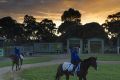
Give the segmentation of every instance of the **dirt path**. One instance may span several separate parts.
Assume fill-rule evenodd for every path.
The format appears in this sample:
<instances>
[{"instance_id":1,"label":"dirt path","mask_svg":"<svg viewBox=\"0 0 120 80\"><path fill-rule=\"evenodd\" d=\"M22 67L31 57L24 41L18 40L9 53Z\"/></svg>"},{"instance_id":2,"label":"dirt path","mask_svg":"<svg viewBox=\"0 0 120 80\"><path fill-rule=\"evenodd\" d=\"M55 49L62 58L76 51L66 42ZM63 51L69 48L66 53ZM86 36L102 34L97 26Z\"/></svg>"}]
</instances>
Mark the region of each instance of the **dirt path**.
<instances>
[{"instance_id":1,"label":"dirt path","mask_svg":"<svg viewBox=\"0 0 120 80\"><path fill-rule=\"evenodd\" d=\"M26 69L32 67L36 67L47 66L57 64L63 63L65 61L69 61L65 59L61 60L53 60L48 62L44 62L32 64L24 64L22 67L22 69ZM7 72L11 72L12 73L15 71L12 72L11 70L11 66L8 67L0 68L0 80L4 80L3 77ZM15 75L14 73L13 75ZM16 80L15 78L14 80Z\"/></svg>"},{"instance_id":2,"label":"dirt path","mask_svg":"<svg viewBox=\"0 0 120 80\"><path fill-rule=\"evenodd\" d=\"M36 67L47 66L57 64L63 63L65 61L70 61L67 59L59 59L61 60L57 59L55 60L53 60L48 62L44 62L32 64L25 64L21 67L24 69L26 69L32 67ZM0 68L0 80L4 80L3 77L7 72L12 72L11 69L11 67L3 67L5 68ZM98 61L98 64L120 64L120 61ZM10 79L13 80L17 80L15 79Z\"/></svg>"}]
</instances>

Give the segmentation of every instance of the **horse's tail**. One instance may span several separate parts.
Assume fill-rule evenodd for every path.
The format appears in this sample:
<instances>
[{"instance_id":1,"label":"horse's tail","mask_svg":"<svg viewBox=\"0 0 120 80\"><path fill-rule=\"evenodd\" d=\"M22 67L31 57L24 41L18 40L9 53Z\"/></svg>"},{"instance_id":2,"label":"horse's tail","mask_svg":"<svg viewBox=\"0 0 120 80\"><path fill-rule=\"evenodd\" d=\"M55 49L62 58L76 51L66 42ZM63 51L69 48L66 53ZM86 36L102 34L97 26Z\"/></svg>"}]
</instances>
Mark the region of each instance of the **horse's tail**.
<instances>
[{"instance_id":1,"label":"horse's tail","mask_svg":"<svg viewBox=\"0 0 120 80\"><path fill-rule=\"evenodd\" d=\"M57 74L56 72L55 80L59 80L60 77L62 73L62 65L64 64L60 64L57 69Z\"/></svg>"}]
</instances>

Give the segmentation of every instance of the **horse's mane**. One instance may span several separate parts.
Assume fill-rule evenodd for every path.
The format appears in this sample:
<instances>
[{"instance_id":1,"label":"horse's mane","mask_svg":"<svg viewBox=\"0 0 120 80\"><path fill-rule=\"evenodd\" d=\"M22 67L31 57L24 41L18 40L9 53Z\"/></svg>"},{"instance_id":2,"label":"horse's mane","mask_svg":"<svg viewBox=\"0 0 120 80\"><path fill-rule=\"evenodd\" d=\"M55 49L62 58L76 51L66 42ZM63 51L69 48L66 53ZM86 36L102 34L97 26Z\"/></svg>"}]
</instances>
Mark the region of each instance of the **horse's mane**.
<instances>
[{"instance_id":1,"label":"horse's mane","mask_svg":"<svg viewBox=\"0 0 120 80\"><path fill-rule=\"evenodd\" d=\"M90 57L88 58L83 60L83 62L89 61L91 59L97 59L94 57Z\"/></svg>"}]
</instances>

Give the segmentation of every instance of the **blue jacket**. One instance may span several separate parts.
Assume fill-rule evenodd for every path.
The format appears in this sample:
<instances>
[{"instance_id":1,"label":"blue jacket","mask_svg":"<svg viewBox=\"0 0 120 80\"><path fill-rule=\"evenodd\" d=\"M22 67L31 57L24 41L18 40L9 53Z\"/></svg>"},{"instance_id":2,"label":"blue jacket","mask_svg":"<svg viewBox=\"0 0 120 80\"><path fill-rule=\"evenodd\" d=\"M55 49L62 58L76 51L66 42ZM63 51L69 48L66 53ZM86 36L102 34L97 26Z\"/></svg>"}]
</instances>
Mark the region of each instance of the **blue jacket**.
<instances>
[{"instance_id":1,"label":"blue jacket","mask_svg":"<svg viewBox=\"0 0 120 80\"><path fill-rule=\"evenodd\" d=\"M79 57L76 49L70 48L71 56L71 63L74 64L78 64L80 61L80 57Z\"/></svg>"},{"instance_id":2,"label":"blue jacket","mask_svg":"<svg viewBox=\"0 0 120 80\"><path fill-rule=\"evenodd\" d=\"M15 49L15 55L18 57L16 58L20 58L20 50L16 48Z\"/></svg>"}]
</instances>

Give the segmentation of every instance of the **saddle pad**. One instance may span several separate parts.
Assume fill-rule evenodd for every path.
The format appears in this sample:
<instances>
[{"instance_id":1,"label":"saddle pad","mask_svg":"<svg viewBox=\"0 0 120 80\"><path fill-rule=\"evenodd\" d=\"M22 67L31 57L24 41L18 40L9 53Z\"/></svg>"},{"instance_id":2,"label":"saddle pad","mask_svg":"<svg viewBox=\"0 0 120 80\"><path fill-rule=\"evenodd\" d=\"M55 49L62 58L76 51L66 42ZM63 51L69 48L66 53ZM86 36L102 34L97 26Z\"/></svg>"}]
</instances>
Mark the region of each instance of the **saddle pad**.
<instances>
[{"instance_id":1,"label":"saddle pad","mask_svg":"<svg viewBox=\"0 0 120 80\"><path fill-rule=\"evenodd\" d=\"M23 55L20 55L20 58L23 59L24 59Z\"/></svg>"},{"instance_id":2,"label":"saddle pad","mask_svg":"<svg viewBox=\"0 0 120 80\"><path fill-rule=\"evenodd\" d=\"M79 63L75 70L75 72L81 71L80 70L80 63Z\"/></svg>"},{"instance_id":3,"label":"saddle pad","mask_svg":"<svg viewBox=\"0 0 120 80\"><path fill-rule=\"evenodd\" d=\"M72 71L74 66L74 65L69 62L64 62L62 66L63 70L64 71L69 70L67 71Z\"/></svg>"}]
</instances>

